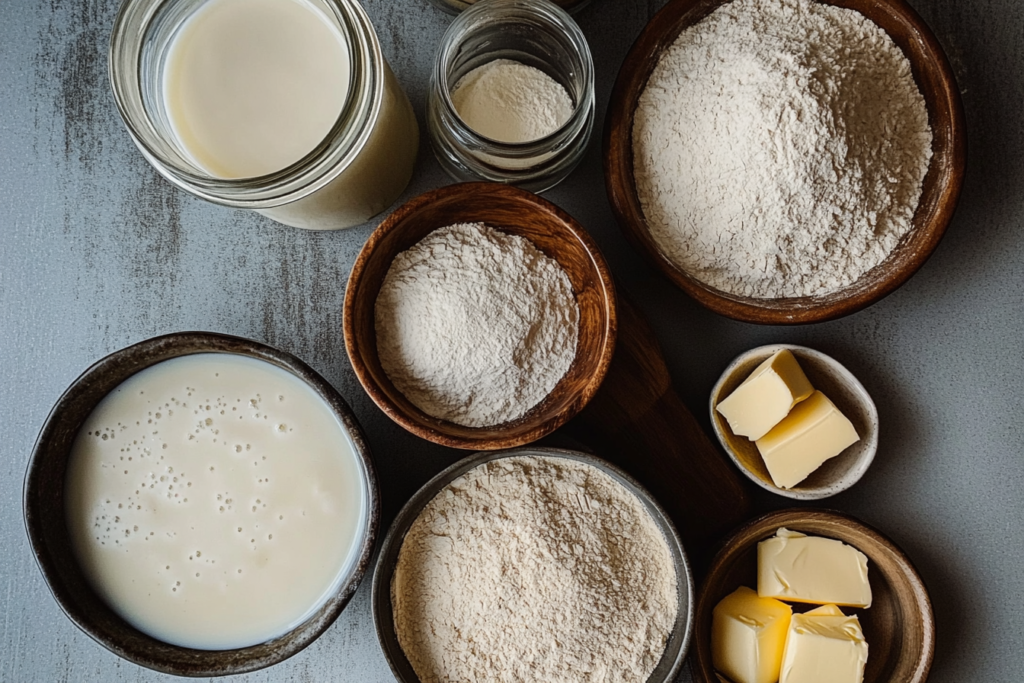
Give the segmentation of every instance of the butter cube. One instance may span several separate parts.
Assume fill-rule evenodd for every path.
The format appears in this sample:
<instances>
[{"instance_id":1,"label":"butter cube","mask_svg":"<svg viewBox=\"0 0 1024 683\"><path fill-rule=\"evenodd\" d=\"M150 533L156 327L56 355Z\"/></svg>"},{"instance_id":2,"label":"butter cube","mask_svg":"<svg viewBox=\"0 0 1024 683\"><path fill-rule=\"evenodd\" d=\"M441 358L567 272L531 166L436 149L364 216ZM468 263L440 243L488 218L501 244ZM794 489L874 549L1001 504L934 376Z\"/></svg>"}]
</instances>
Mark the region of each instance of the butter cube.
<instances>
[{"instance_id":1,"label":"butter cube","mask_svg":"<svg viewBox=\"0 0 1024 683\"><path fill-rule=\"evenodd\" d=\"M838 455L860 438L850 420L820 391L814 391L809 398L795 406L785 418L765 435L755 442L775 485L781 488L790 488L798 484L827 460Z\"/></svg>"},{"instance_id":2,"label":"butter cube","mask_svg":"<svg viewBox=\"0 0 1024 683\"><path fill-rule=\"evenodd\" d=\"M747 587L740 587L717 604L713 611L712 634L712 658L714 667L735 683L774 683L778 682L787 631L792 613L792 607L777 600L759 597L755 591Z\"/></svg>"},{"instance_id":3,"label":"butter cube","mask_svg":"<svg viewBox=\"0 0 1024 683\"><path fill-rule=\"evenodd\" d=\"M734 434L756 440L765 435L788 414L794 405L812 395L813 388L793 354L788 350L781 350L774 354L760 365L726 398L717 404L716 409L728 422Z\"/></svg>"},{"instance_id":4,"label":"butter cube","mask_svg":"<svg viewBox=\"0 0 1024 683\"><path fill-rule=\"evenodd\" d=\"M844 616L839 608L834 605L827 605L805 613L793 615L789 626L781 670L780 683L862 683L868 655L868 645L863 635L859 620L856 616Z\"/></svg>"},{"instance_id":5,"label":"butter cube","mask_svg":"<svg viewBox=\"0 0 1024 683\"><path fill-rule=\"evenodd\" d=\"M823 616L836 616L841 617L845 616L839 606L832 604L824 604L801 614L802 617Z\"/></svg>"},{"instance_id":6,"label":"butter cube","mask_svg":"<svg viewBox=\"0 0 1024 683\"><path fill-rule=\"evenodd\" d=\"M758 585L757 592L759 596L806 603L870 607L872 596L868 575L868 558L858 550L837 540L805 535L781 527L775 536L758 544Z\"/></svg>"}]
</instances>

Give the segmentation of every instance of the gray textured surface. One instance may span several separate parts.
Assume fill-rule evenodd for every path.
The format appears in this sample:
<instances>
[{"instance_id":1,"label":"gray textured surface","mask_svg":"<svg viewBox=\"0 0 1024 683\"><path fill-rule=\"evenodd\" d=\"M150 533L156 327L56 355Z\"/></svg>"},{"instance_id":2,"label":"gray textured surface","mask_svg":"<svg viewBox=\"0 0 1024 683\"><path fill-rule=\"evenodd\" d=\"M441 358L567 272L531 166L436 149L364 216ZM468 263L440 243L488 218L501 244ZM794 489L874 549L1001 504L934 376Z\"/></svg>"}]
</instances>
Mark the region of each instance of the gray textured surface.
<instances>
[{"instance_id":1,"label":"gray textured surface","mask_svg":"<svg viewBox=\"0 0 1024 683\"><path fill-rule=\"evenodd\" d=\"M306 360L345 394L369 436L382 478L385 522L421 483L460 455L407 436L372 405L356 382L342 348L341 307L347 273L372 225L334 233L307 233L194 200L160 180L134 149L116 116L106 82L106 43L116 0L5 1L0 8L0 422L0 681L24 683L158 680L162 677L116 659L70 625L49 595L27 547L21 515L21 482L34 437L53 402L76 375L106 353L156 334L189 329L217 330L269 342ZM878 459L861 484L829 502L884 530L913 557L932 593L938 625L938 648L931 678L936 683L1021 680L1024 663L1024 420L1024 127L1021 123L1024 5L1017 0L912 0L952 57L963 90L971 143L967 181L955 221L932 259L908 284L878 305L841 321L796 329L760 328L729 321L704 311L652 270L625 242L614 222L603 191L599 140L593 140L582 168L548 196L591 229L617 276L655 323L681 396L703 420L706 396L722 368L739 352L760 344L783 341L819 348L847 365L876 397L883 427ZM245 677L246 681L387 681L391 677L373 635L366 582L353 603L322 639L287 663ZM448 18L422 0L365 0L388 56L422 120L428 65ZM598 0L577 16L595 51L599 126L620 60L661 0ZM447 182L425 147L406 198ZM783 507L786 501L763 494L759 507Z\"/></svg>"}]
</instances>

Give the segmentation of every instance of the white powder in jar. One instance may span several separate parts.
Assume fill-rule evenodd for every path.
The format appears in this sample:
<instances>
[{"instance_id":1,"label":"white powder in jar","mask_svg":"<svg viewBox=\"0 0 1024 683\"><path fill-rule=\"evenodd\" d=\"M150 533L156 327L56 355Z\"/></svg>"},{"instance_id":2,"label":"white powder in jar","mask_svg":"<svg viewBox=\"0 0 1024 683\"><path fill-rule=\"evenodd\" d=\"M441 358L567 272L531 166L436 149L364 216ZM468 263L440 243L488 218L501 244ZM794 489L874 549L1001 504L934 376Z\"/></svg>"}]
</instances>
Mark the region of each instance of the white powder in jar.
<instances>
[{"instance_id":1,"label":"white powder in jar","mask_svg":"<svg viewBox=\"0 0 1024 683\"><path fill-rule=\"evenodd\" d=\"M807 0L733 0L687 30L663 53L638 103L633 131L634 169L639 197L650 232L664 254L689 274L727 293L757 298L826 295L846 287L887 258L903 236L909 232L931 157L932 136L925 102L913 79L907 58L882 29L857 12Z\"/></svg>"},{"instance_id":2,"label":"white powder in jar","mask_svg":"<svg viewBox=\"0 0 1024 683\"><path fill-rule=\"evenodd\" d=\"M463 122L478 134L503 143L525 143L543 138L559 129L572 115L573 103L565 88L542 70L509 59L497 59L471 71L458 81L451 95L456 111Z\"/></svg>"},{"instance_id":3,"label":"white powder in jar","mask_svg":"<svg viewBox=\"0 0 1024 683\"><path fill-rule=\"evenodd\" d=\"M531 681L644 683L661 659L678 610L676 571L666 540L641 502L607 474L588 464L562 458L522 456L488 462L455 479L427 504L404 537L390 590L398 640L420 681Z\"/></svg>"},{"instance_id":4,"label":"white powder in jar","mask_svg":"<svg viewBox=\"0 0 1024 683\"><path fill-rule=\"evenodd\" d=\"M579 333L579 310L568 276L555 260L543 254L526 238L508 234L479 223L454 225L438 229L395 258L383 282L375 305L375 326L379 359L390 380L412 403L431 416L469 427L492 426L520 418L544 399L573 364Z\"/></svg>"}]
</instances>

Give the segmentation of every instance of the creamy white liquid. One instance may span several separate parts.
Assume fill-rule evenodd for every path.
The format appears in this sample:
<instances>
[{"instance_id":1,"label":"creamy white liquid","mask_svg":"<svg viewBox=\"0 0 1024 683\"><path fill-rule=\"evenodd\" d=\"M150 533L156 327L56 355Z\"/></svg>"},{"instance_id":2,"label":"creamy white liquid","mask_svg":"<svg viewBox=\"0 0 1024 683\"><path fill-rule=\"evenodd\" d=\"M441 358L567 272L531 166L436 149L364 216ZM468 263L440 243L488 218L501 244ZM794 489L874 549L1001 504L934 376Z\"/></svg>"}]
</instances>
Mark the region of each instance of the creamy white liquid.
<instances>
[{"instance_id":1,"label":"creamy white liquid","mask_svg":"<svg viewBox=\"0 0 1024 683\"><path fill-rule=\"evenodd\" d=\"M321 10L306 0L208 0L181 26L169 49L164 74L164 95L171 128L186 151L201 168L219 178L248 178L280 171L303 157L323 141L336 121L346 101L351 75L347 41Z\"/></svg>"},{"instance_id":2,"label":"creamy white liquid","mask_svg":"<svg viewBox=\"0 0 1024 683\"><path fill-rule=\"evenodd\" d=\"M209 650L240 648L280 636L309 617L350 573L358 555L358 540L366 525L366 485L347 431L323 401L299 379L268 363L237 355L201 354L166 361L136 374L104 398L80 429L70 457L65 488L66 521L76 556L90 584L115 612L144 633L171 644Z\"/></svg>"}]
</instances>

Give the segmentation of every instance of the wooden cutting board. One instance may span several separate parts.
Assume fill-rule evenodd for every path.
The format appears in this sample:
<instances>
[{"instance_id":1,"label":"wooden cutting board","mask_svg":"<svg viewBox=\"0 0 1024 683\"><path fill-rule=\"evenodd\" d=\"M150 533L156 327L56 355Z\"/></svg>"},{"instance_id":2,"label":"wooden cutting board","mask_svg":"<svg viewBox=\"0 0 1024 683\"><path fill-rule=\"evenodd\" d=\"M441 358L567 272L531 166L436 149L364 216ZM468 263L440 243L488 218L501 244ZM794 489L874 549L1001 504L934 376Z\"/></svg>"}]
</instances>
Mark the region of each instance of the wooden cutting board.
<instances>
[{"instance_id":1,"label":"wooden cutting board","mask_svg":"<svg viewBox=\"0 0 1024 683\"><path fill-rule=\"evenodd\" d=\"M637 307L620 292L618 299L618 336L615 354L601 388L583 411L563 428L567 433L634 477L655 496L675 523L698 573L716 540L748 516L751 503L746 481L711 440L674 390L665 360L652 328Z\"/></svg>"}]
</instances>

